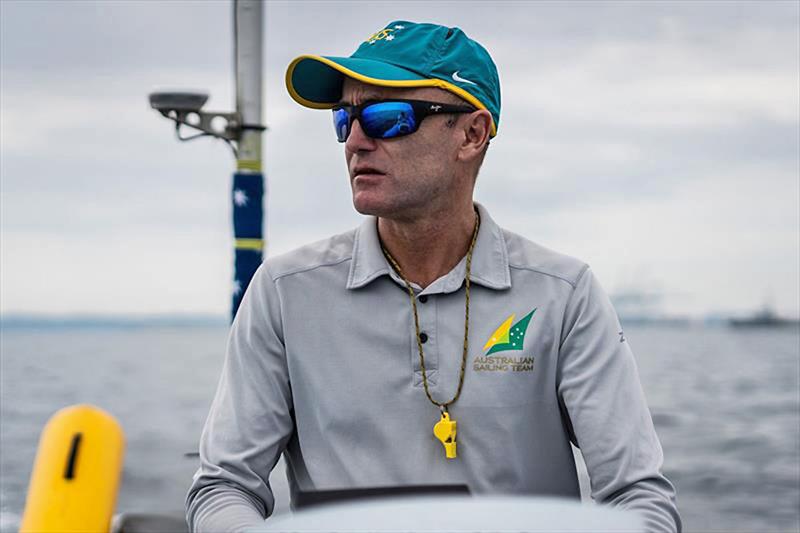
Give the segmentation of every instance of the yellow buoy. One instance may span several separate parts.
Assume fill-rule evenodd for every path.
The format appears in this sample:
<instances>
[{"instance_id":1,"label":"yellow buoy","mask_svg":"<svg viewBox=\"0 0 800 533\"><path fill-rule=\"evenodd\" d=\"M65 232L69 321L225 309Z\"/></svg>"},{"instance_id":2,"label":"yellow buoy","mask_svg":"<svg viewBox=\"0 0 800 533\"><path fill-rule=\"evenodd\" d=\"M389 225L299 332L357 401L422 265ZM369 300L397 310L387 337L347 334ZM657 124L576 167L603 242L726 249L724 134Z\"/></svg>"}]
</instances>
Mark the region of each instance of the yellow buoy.
<instances>
[{"instance_id":1,"label":"yellow buoy","mask_svg":"<svg viewBox=\"0 0 800 533\"><path fill-rule=\"evenodd\" d=\"M120 480L124 450L124 435L120 424L109 413L90 405L76 405L62 409L52 416L42 432L31 478L20 532L109 532Z\"/></svg>"}]
</instances>

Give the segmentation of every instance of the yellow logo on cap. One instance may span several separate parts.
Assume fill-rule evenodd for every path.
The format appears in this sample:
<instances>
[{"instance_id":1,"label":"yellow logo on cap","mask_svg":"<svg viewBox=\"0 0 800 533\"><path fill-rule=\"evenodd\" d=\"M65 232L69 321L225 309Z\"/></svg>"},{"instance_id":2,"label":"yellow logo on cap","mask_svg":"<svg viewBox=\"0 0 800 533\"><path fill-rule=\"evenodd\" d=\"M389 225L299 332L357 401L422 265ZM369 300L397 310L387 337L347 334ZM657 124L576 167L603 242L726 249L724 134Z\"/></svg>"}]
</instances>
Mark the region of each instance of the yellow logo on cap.
<instances>
[{"instance_id":1,"label":"yellow logo on cap","mask_svg":"<svg viewBox=\"0 0 800 533\"><path fill-rule=\"evenodd\" d=\"M370 44L374 44L374 42L381 40L393 40L394 36L389 35L396 30L391 28L387 28L374 33L366 39L365 43L366 42Z\"/></svg>"},{"instance_id":2,"label":"yellow logo on cap","mask_svg":"<svg viewBox=\"0 0 800 533\"><path fill-rule=\"evenodd\" d=\"M405 25L397 24L390 28L386 28L375 33L368 37L365 42L371 45L380 40L391 41L395 39L395 36L390 34L393 32L405 29Z\"/></svg>"}]
</instances>

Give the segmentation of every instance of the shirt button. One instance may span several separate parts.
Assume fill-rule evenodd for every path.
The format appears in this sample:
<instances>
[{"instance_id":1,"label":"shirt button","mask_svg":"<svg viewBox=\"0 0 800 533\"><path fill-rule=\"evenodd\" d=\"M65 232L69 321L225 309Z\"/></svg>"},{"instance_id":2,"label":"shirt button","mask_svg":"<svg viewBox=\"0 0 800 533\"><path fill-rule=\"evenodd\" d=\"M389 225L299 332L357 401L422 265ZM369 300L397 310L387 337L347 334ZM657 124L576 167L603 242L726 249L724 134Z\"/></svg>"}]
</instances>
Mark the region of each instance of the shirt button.
<instances>
[{"instance_id":1,"label":"shirt button","mask_svg":"<svg viewBox=\"0 0 800 533\"><path fill-rule=\"evenodd\" d=\"M424 304L425 303L426 303L428 299L427 295L422 295L418 297L418 301L419 301Z\"/></svg>"},{"instance_id":2,"label":"shirt button","mask_svg":"<svg viewBox=\"0 0 800 533\"><path fill-rule=\"evenodd\" d=\"M423 332L419 334L419 339L422 344L426 343L428 339L428 335L424 332Z\"/></svg>"}]
</instances>

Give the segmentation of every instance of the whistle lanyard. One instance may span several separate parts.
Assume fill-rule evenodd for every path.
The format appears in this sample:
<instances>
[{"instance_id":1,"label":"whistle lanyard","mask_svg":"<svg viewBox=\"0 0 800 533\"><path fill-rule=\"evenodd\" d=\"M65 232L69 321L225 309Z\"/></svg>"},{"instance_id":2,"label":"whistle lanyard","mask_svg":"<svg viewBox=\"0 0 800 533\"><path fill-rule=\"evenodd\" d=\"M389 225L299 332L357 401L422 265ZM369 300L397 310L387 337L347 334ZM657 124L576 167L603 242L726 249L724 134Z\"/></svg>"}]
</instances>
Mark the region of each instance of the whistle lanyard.
<instances>
[{"instance_id":1,"label":"whistle lanyard","mask_svg":"<svg viewBox=\"0 0 800 533\"><path fill-rule=\"evenodd\" d=\"M474 230L466 258L465 287L465 317L463 351L457 391L452 399L447 402L440 402L434 399L430 393L427 377L416 303L416 297L410 283L403 273L398 263L388 251L382 246L383 253L404 283L408 291L413 313L415 330L425 393L429 401L440 408L441 417L434 427L434 436L444 444L447 459L456 458L456 431L457 425L456 421L450 419L448 407L459 399L463 385L465 373L468 349L470 285L471 262L480 224L480 217L476 211L476 218Z\"/></svg>"}]
</instances>

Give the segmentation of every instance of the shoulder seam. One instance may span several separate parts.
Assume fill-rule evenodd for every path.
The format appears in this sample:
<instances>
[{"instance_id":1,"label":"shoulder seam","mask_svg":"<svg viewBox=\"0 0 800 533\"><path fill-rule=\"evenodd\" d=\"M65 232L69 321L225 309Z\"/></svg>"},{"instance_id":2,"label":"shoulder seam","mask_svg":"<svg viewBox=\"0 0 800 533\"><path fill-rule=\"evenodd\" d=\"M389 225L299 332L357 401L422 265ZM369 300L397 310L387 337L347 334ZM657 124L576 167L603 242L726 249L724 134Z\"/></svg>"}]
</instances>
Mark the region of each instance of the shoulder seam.
<instances>
[{"instance_id":1,"label":"shoulder seam","mask_svg":"<svg viewBox=\"0 0 800 533\"><path fill-rule=\"evenodd\" d=\"M582 278L589 269L589 264L584 264L584 265L576 279L576 283L573 288L564 306L564 310L563 315L561 321L562 328L566 321L567 311L577 288L577 284ZM557 364L560 365L560 361L561 347L564 341L563 337L559 339L559 348L557 358ZM563 330L560 334L560 336L563 335Z\"/></svg>"},{"instance_id":2,"label":"shoulder seam","mask_svg":"<svg viewBox=\"0 0 800 533\"><path fill-rule=\"evenodd\" d=\"M337 265L352 259L352 256L347 256L345 257L334 261L307 266L296 268L292 270L278 274L272 279L274 283L279 279L285 277L296 274L310 271L319 268Z\"/></svg>"},{"instance_id":3,"label":"shoulder seam","mask_svg":"<svg viewBox=\"0 0 800 533\"><path fill-rule=\"evenodd\" d=\"M585 271L589 266L588 264L584 264L584 265L576 279L573 281L569 279L562 276L527 266L509 264L509 267L519 270L526 270L539 273L545 275L559 279L567 283L574 289Z\"/></svg>"}]
</instances>

